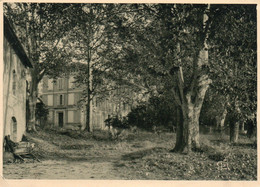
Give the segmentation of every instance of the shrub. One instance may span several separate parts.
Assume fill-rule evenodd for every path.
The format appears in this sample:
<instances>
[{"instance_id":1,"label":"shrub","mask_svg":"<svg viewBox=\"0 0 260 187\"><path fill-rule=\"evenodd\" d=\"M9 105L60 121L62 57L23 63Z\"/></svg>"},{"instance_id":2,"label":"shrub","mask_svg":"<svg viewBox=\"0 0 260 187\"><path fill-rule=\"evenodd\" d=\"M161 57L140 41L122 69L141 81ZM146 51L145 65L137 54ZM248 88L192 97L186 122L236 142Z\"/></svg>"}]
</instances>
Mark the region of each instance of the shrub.
<instances>
[{"instance_id":1,"label":"shrub","mask_svg":"<svg viewBox=\"0 0 260 187\"><path fill-rule=\"evenodd\" d=\"M173 131L174 121L176 121L175 110L175 106L172 105L173 102L169 102L167 98L165 97L151 97L147 103L139 105L130 112L127 117L127 122L129 126L136 126L139 128L151 131L155 127L162 127L166 130Z\"/></svg>"},{"instance_id":2,"label":"shrub","mask_svg":"<svg viewBox=\"0 0 260 187\"><path fill-rule=\"evenodd\" d=\"M128 120L124 117L122 118L116 115L112 116L109 115L107 119L105 121L105 126L109 127L109 128L111 127L120 128L124 129L129 128L127 121Z\"/></svg>"}]
</instances>

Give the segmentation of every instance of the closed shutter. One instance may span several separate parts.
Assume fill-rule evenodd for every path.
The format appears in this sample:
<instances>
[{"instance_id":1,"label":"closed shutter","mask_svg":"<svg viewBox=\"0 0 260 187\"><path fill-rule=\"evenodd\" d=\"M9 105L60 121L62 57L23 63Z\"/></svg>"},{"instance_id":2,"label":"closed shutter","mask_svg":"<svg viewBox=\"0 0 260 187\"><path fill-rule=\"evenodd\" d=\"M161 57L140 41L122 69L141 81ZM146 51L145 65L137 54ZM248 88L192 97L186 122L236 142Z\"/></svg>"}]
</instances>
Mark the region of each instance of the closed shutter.
<instances>
[{"instance_id":1,"label":"closed shutter","mask_svg":"<svg viewBox=\"0 0 260 187\"><path fill-rule=\"evenodd\" d=\"M74 111L68 111L68 123L73 123L74 121Z\"/></svg>"},{"instance_id":2,"label":"closed shutter","mask_svg":"<svg viewBox=\"0 0 260 187\"><path fill-rule=\"evenodd\" d=\"M68 94L68 105L74 105L75 103L74 104L74 99L75 95L73 93L69 93L71 94Z\"/></svg>"},{"instance_id":3,"label":"closed shutter","mask_svg":"<svg viewBox=\"0 0 260 187\"><path fill-rule=\"evenodd\" d=\"M48 106L53 106L53 95L48 95L47 100Z\"/></svg>"}]
</instances>

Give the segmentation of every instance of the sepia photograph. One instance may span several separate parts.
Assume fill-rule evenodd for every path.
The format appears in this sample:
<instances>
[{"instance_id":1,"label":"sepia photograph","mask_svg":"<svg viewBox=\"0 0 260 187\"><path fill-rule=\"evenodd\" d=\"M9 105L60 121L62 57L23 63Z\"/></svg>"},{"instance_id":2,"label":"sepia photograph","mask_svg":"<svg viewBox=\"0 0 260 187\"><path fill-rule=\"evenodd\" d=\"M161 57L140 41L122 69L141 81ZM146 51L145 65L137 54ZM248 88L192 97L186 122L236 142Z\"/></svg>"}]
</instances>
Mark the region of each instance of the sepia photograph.
<instances>
[{"instance_id":1,"label":"sepia photograph","mask_svg":"<svg viewBox=\"0 0 260 187\"><path fill-rule=\"evenodd\" d=\"M206 181L257 181L257 8L258 4L162 3L99 3L3 2L2 21L3 32L1 36L2 44L2 116L2 180L8 180L99 180Z\"/></svg>"}]
</instances>

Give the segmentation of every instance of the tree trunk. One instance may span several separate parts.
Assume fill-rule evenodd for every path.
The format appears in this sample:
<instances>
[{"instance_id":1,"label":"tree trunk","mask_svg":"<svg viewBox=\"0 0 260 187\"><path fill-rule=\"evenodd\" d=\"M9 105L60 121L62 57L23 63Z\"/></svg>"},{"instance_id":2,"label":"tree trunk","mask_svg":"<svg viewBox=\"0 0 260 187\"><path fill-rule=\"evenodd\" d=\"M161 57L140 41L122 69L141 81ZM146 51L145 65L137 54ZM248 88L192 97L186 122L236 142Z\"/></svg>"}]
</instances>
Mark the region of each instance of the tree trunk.
<instances>
[{"instance_id":1,"label":"tree trunk","mask_svg":"<svg viewBox=\"0 0 260 187\"><path fill-rule=\"evenodd\" d=\"M175 67L171 70L171 74L176 82L176 88L173 89L173 92L176 104L180 107L182 115L182 122L179 123L179 129L177 130L176 143L174 151L188 153L193 149L200 149L199 134L199 120L201 108L204 100L205 95L211 81L205 73L202 67L207 67L208 63L208 45L207 47L208 30L210 22L208 22L208 17L206 13L203 13L203 20L204 37L198 45L200 49L197 54L197 55L193 60L193 74L191 79L185 87L183 75L181 67L177 68ZM207 9L204 11L208 11L211 5L208 5ZM178 47L178 51L181 49Z\"/></svg>"},{"instance_id":2,"label":"tree trunk","mask_svg":"<svg viewBox=\"0 0 260 187\"><path fill-rule=\"evenodd\" d=\"M245 130L244 123L245 122L241 123L241 131L244 132Z\"/></svg>"},{"instance_id":3,"label":"tree trunk","mask_svg":"<svg viewBox=\"0 0 260 187\"><path fill-rule=\"evenodd\" d=\"M91 95L92 83L92 79L90 63L91 63L90 58L88 59L87 74L87 97L86 114L86 131L91 132L93 131L91 117L92 119L92 102Z\"/></svg>"},{"instance_id":4,"label":"tree trunk","mask_svg":"<svg viewBox=\"0 0 260 187\"><path fill-rule=\"evenodd\" d=\"M88 103L86 106L86 126L85 130L88 132L90 132L90 109L89 100Z\"/></svg>"},{"instance_id":5,"label":"tree trunk","mask_svg":"<svg viewBox=\"0 0 260 187\"><path fill-rule=\"evenodd\" d=\"M190 149L199 149L200 147L199 136L199 121L200 113L206 92L208 88L211 81L206 77L208 76L202 76L199 80L198 88L197 89L196 98L192 100L192 95L194 95L189 92L183 98L181 106L177 111L177 115L179 115L179 119L177 125L176 143L175 147L172 151L188 153L192 150Z\"/></svg>"},{"instance_id":6,"label":"tree trunk","mask_svg":"<svg viewBox=\"0 0 260 187\"><path fill-rule=\"evenodd\" d=\"M31 70L31 77L29 89L30 91L28 98L29 104L29 121L27 125L27 131L37 131L36 128L36 110L36 106L38 94L38 88L37 75L34 70Z\"/></svg>"},{"instance_id":7,"label":"tree trunk","mask_svg":"<svg viewBox=\"0 0 260 187\"><path fill-rule=\"evenodd\" d=\"M245 134L244 135L248 132L245 130L245 122L243 122L245 121L241 122L241 126L240 130L241 134Z\"/></svg>"},{"instance_id":8,"label":"tree trunk","mask_svg":"<svg viewBox=\"0 0 260 187\"><path fill-rule=\"evenodd\" d=\"M234 121L230 123L230 142L233 143L237 143L239 134L239 122L234 122Z\"/></svg>"},{"instance_id":9,"label":"tree trunk","mask_svg":"<svg viewBox=\"0 0 260 187\"><path fill-rule=\"evenodd\" d=\"M183 120L182 111L180 107L178 107L176 111L177 120L176 124L177 122L176 127L176 143L174 149L171 151L175 152L178 152L182 151L183 134Z\"/></svg>"},{"instance_id":10,"label":"tree trunk","mask_svg":"<svg viewBox=\"0 0 260 187\"><path fill-rule=\"evenodd\" d=\"M221 115L222 116L217 116L216 119L216 130L222 132L222 131L224 127L226 117L227 113L227 112L226 108Z\"/></svg>"},{"instance_id":11,"label":"tree trunk","mask_svg":"<svg viewBox=\"0 0 260 187\"><path fill-rule=\"evenodd\" d=\"M187 151L187 153L191 151L191 149L198 149L200 148L199 135L199 118L202 105L204 99L205 93L204 93L200 101L195 103L195 104L191 101L191 97L190 94L188 94L186 95L187 101L182 108L183 122L183 138L184 138L181 152L182 151L186 153Z\"/></svg>"}]
</instances>

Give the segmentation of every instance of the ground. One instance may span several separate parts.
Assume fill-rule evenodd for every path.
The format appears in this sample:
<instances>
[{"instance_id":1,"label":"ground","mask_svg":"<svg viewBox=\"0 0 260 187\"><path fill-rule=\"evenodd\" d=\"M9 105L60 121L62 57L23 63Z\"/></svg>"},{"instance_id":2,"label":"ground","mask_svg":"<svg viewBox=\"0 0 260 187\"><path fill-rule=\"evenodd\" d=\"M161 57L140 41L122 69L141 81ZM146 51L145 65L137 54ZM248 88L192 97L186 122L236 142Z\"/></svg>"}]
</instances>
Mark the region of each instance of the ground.
<instances>
[{"instance_id":1,"label":"ground","mask_svg":"<svg viewBox=\"0 0 260 187\"><path fill-rule=\"evenodd\" d=\"M243 136L240 136L239 144L233 145L228 144L228 136L224 135L215 135L211 134L205 135L201 135L202 149L198 151L187 154L173 153L169 151L174 147L175 137L175 133L164 132L157 134L140 130L136 132L126 131L123 137L117 140L111 139L108 133L103 131L96 131L92 134L86 133L80 134L75 132L67 133L62 132L58 133L54 130L46 130L26 135L28 139L36 144L34 152L41 161L39 162L28 159L23 163L18 162L14 163L6 163L3 167L3 174L5 179L100 179L107 179L114 180L118 179L151 180L256 180L257 174L257 151L253 141Z\"/></svg>"}]
</instances>

